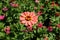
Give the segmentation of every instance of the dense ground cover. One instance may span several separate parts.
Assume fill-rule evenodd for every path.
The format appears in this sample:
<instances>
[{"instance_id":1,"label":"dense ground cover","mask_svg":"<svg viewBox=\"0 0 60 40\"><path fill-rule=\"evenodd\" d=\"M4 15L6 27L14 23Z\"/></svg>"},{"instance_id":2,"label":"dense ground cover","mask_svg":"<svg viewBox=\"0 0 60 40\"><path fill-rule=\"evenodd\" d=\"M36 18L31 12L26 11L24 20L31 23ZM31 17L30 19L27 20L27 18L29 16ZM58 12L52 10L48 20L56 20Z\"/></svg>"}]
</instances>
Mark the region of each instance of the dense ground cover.
<instances>
[{"instance_id":1,"label":"dense ground cover","mask_svg":"<svg viewBox=\"0 0 60 40\"><path fill-rule=\"evenodd\" d=\"M60 40L60 0L0 0L0 40Z\"/></svg>"}]
</instances>

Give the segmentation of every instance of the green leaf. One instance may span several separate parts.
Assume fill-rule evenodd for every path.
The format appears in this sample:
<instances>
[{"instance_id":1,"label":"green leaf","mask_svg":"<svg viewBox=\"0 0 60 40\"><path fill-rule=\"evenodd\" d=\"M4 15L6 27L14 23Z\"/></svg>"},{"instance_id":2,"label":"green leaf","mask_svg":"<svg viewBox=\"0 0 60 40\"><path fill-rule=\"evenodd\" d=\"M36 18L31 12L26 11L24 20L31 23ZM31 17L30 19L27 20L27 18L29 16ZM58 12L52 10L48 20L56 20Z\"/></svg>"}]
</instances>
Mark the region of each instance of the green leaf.
<instances>
[{"instance_id":1,"label":"green leaf","mask_svg":"<svg viewBox=\"0 0 60 40\"><path fill-rule=\"evenodd\" d=\"M0 39L5 37L5 33L1 32L0 33Z\"/></svg>"},{"instance_id":2,"label":"green leaf","mask_svg":"<svg viewBox=\"0 0 60 40\"><path fill-rule=\"evenodd\" d=\"M40 40L40 38L37 38L37 40Z\"/></svg>"},{"instance_id":3,"label":"green leaf","mask_svg":"<svg viewBox=\"0 0 60 40\"><path fill-rule=\"evenodd\" d=\"M4 28L4 23L0 22L0 29Z\"/></svg>"}]
</instances>

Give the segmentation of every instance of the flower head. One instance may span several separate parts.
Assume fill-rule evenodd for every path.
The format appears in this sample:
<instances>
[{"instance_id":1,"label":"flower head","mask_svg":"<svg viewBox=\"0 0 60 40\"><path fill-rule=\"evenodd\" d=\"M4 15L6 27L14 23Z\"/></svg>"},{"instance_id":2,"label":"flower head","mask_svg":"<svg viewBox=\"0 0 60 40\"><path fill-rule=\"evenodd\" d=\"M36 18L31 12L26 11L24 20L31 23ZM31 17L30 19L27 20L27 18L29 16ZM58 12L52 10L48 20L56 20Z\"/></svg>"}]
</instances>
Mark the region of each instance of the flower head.
<instances>
[{"instance_id":1,"label":"flower head","mask_svg":"<svg viewBox=\"0 0 60 40\"><path fill-rule=\"evenodd\" d=\"M10 34L10 27L8 26L4 28L4 31L8 34Z\"/></svg>"},{"instance_id":2,"label":"flower head","mask_svg":"<svg viewBox=\"0 0 60 40\"><path fill-rule=\"evenodd\" d=\"M37 17L34 12L25 12L23 13L22 13L20 17L20 21L21 23L26 25L27 26L32 26L37 23L38 19L38 15Z\"/></svg>"},{"instance_id":3,"label":"flower head","mask_svg":"<svg viewBox=\"0 0 60 40\"><path fill-rule=\"evenodd\" d=\"M9 9L6 7L5 7L1 10L6 11Z\"/></svg>"},{"instance_id":4,"label":"flower head","mask_svg":"<svg viewBox=\"0 0 60 40\"><path fill-rule=\"evenodd\" d=\"M40 10L38 13L39 17L42 13Z\"/></svg>"},{"instance_id":5,"label":"flower head","mask_svg":"<svg viewBox=\"0 0 60 40\"><path fill-rule=\"evenodd\" d=\"M38 26L40 28L42 28L43 24L41 23L39 23Z\"/></svg>"},{"instance_id":6,"label":"flower head","mask_svg":"<svg viewBox=\"0 0 60 40\"><path fill-rule=\"evenodd\" d=\"M4 15L0 15L0 20L4 20L5 16Z\"/></svg>"},{"instance_id":7,"label":"flower head","mask_svg":"<svg viewBox=\"0 0 60 40\"><path fill-rule=\"evenodd\" d=\"M14 3L10 3L11 6L16 8L16 7L20 6L18 4Z\"/></svg>"},{"instance_id":8,"label":"flower head","mask_svg":"<svg viewBox=\"0 0 60 40\"><path fill-rule=\"evenodd\" d=\"M50 32L53 30L52 26L49 26L48 28L48 32L49 30Z\"/></svg>"}]
</instances>

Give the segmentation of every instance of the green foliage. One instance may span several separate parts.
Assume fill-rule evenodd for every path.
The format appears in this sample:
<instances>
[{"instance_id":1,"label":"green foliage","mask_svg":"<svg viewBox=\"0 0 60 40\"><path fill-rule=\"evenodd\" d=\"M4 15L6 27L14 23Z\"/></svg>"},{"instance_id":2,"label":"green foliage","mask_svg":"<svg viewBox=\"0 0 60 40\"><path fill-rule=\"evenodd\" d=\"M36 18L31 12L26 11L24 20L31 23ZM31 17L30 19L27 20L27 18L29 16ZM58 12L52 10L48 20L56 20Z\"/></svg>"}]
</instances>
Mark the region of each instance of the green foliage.
<instances>
[{"instance_id":1,"label":"green foliage","mask_svg":"<svg viewBox=\"0 0 60 40\"><path fill-rule=\"evenodd\" d=\"M56 16L55 13L58 12L59 12L60 15L60 0L54 0L55 3L59 5L58 6L54 5L56 6L51 6L51 4L53 0L39 0L39 3L36 3L35 0L14 0L16 1L11 0L14 1L12 2L17 4L20 6L16 7L16 8L11 6L10 4L10 0L0 0L0 15L5 15L5 19L4 20L0 20L0 40L35 40L33 39L38 40L44 40L44 35L46 34L47 37L48 35L48 40L57 40L55 39L58 32L59 36L60 36L60 28L59 28L55 25L60 24L60 16ZM25 25L20 23L20 19L19 18L21 13L23 12L27 12L27 11L31 12L35 12L36 14L37 15L39 14L37 14L39 11L43 12L41 13L43 14L38 16L38 20L37 24L34 24L32 28L33 28L33 31L29 32L31 31L28 31ZM38 26L37 25L40 21L41 23L42 21L43 25L46 19L48 19L49 17L51 24L50 22L50 26L54 27L53 28L53 31L51 32L48 31L48 29L44 24L43 26L43 28L39 28L37 29ZM6 32L4 32L4 28L7 26L10 26L11 30L10 29L10 34L6 34ZM8 10L4 12L2 9L5 7L9 8L8 9ZM27 30L27 32L23 32L26 30ZM34 9L35 6L37 9ZM46 27L45 29L44 27L44 25ZM43 8L40 7L43 6ZM48 24L48 23L46 20L47 24Z\"/></svg>"}]
</instances>

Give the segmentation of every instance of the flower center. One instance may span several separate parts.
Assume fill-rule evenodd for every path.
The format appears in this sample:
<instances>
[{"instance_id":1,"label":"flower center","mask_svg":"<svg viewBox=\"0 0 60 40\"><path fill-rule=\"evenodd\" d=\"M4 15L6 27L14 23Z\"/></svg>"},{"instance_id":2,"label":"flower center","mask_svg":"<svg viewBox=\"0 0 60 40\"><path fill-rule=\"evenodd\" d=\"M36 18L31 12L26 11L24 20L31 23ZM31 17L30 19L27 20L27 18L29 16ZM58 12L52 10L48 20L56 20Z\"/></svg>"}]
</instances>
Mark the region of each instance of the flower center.
<instances>
[{"instance_id":1,"label":"flower center","mask_svg":"<svg viewBox=\"0 0 60 40\"><path fill-rule=\"evenodd\" d=\"M28 21L32 20L31 19L31 17L30 16L26 16L25 20L26 19Z\"/></svg>"}]
</instances>

